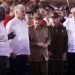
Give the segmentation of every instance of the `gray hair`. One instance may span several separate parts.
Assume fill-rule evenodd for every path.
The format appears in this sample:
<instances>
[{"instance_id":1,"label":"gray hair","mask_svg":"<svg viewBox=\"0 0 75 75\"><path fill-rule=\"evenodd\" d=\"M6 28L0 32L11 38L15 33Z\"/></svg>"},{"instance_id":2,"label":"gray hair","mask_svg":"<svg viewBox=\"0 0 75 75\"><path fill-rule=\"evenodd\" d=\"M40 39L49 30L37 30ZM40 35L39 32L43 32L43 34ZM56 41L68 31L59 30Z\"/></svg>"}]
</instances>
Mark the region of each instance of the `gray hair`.
<instances>
[{"instance_id":1,"label":"gray hair","mask_svg":"<svg viewBox=\"0 0 75 75\"><path fill-rule=\"evenodd\" d=\"M15 14L17 10L18 12L22 10L26 11L25 10L25 6L23 4L19 4L14 7L14 12Z\"/></svg>"}]
</instances>

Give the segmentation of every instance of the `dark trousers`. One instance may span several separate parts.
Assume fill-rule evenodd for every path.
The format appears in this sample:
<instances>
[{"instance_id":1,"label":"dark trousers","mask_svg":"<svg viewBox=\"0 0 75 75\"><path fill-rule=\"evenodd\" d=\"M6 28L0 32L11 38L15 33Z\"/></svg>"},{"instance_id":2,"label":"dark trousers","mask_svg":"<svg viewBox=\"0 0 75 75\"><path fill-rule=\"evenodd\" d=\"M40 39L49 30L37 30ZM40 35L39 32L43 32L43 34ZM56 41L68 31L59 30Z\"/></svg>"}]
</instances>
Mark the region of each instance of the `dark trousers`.
<instances>
[{"instance_id":1,"label":"dark trousers","mask_svg":"<svg viewBox=\"0 0 75 75\"><path fill-rule=\"evenodd\" d=\"M49 60L48 67L48 69L49 75L63 75L63 73L64 65L62 60Z\"/></svg>"},{"instance_id":2,"label":"dark trousers","mask_svg":"<svg viewBox=\"0 0 75 75\"><path fill-rule=\"evenodd\" d=\"M75 75L75 53L67 53L68 65L67 75Z\"/></svg>"},{"instance_id":3,"label":"dark trousers","mask_svg":"<svg viewBox=\"0 0 75 75\"><path fill-rule=\"evenodd\" d=\"M18 55L18 57L17 55L15 59L10 58L10 70L9 75L28 75L29 74L28 69L29 64L28 61L28 56L26 55Z\"/></svg>"},{"instance_id":4,"label":"dark trousers","mask_svg":"<svg viewBox=\"0 0 75 75\"><path fill-rule=\"evenodd\" d=\"M0 75L8 75L8 64L9 66L8 61L9 63L8 59L9 61L8 57L4 56L0 56Z\"/></svg>"},{"instance_id":5,"label":"dark trousers","mask_svg":"<svg viewBox=\"0 0 75 75\"><path fill-rule=\"evenodd\" d=\"M41 61L43 62L30 62L30 75L48 75L48 63L45 61Z\"/></svg>"},{"instance_id":6,"label":"dark trousers","mask_svg":"<svg viewBox=\"0 0 75 75\"><path fill-rule=\"evenodd\" d=\"M11 56L9 59L10 64L9 71L9 75L15 75L15 62L16 64L15 60L15 58L14 60Z\"/></svg>"}]
</instances>

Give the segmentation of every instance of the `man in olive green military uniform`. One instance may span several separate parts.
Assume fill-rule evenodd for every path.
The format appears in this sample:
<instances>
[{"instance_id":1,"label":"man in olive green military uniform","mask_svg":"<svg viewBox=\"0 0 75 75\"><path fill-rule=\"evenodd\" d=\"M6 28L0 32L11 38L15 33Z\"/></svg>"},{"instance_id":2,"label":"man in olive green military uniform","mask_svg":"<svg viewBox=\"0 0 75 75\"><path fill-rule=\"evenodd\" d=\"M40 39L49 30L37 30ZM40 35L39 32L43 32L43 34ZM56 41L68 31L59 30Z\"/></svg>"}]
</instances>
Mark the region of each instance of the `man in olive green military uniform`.
<instances>
[{"instance_id":1,"label":"man in olive green military uniform","mask_svg":"<svg viewBox=\"0 0 75 75\"><path fill-rule=\"evenodd\" d=\"M29 28L30 42L30 52L31 50L30 60L31 74L32 75L48 75L48 46L50 42L49 33L47 25L45 25L46 23L43 19L42 15L39 13L35 13L34 15L34 19L33 20L34 24L30 27Z\"/></svg>"}]
</instances>

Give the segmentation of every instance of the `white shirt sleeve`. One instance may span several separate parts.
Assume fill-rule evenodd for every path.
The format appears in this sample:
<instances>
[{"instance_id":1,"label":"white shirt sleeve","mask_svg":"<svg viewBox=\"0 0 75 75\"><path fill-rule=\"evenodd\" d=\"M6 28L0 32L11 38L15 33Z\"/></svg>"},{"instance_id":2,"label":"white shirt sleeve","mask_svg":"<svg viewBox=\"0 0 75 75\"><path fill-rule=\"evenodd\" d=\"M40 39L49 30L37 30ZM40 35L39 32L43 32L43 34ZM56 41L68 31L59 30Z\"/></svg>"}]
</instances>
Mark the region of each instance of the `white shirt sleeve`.
<instances>
[{"instance_id":1,"label":"white shirt sleeve","mask_svg":"<svg viewBox=\"0 0 75 75\"><path fill-rule=\"evenodd\" d=\"M12 31L12 26L13 26L11 21L9 21L6 26L7 34L10 34L13 30Z\"/></svg>"},{"instance_id":2,"label":"white shirt sleeve","mask_svg":"<svg viewBox=\"0 0 75 75\"><path fill-rule=\"evenodd\" d=\"M63 23L64 24L62 25L66 27L68 24L69 26L69 19L65 19L67 20Z\"/></svg>"}]
</instances>

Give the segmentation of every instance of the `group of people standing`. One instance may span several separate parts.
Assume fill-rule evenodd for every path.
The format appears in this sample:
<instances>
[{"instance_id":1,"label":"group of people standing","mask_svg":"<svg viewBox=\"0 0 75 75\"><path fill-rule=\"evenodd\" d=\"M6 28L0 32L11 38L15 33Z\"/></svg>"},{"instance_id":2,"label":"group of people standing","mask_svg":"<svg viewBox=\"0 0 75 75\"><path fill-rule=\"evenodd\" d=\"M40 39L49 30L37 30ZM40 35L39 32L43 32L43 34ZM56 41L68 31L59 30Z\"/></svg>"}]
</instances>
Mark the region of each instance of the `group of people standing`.
<instances>
[{"instance_id":1,"label":"group of people standing","mask_svg":"<svg viewBox=\"0 0 75 75\"><path fill-rule=\"evenodd\" d=\"M49 8L47 7L45 12L42 7L38 10L32 14L26 13L26 10L24 5L23 4L19 4L15 6L14 7L13 12L14 10L14 15L9 22L6 23L6 25L4 25L6 21L5 21L6 19L5 14L6 14L4 9L1 5L0 8L0 75L36 75L64 75L64 58L67 57L68 64L68 68L67 73L66 75L71 74L69 75L74 75L75 73L75 67L74 63L75 61L74 56L75 58L74 47L74 37L75 35L74 30L74 26L75 20L74 22L75 16L75 7L71 9L71 13L70 16L63 16L56 10L54 11L50 10L51 12L49 13Z\"/></svg>"}]
</instances>

